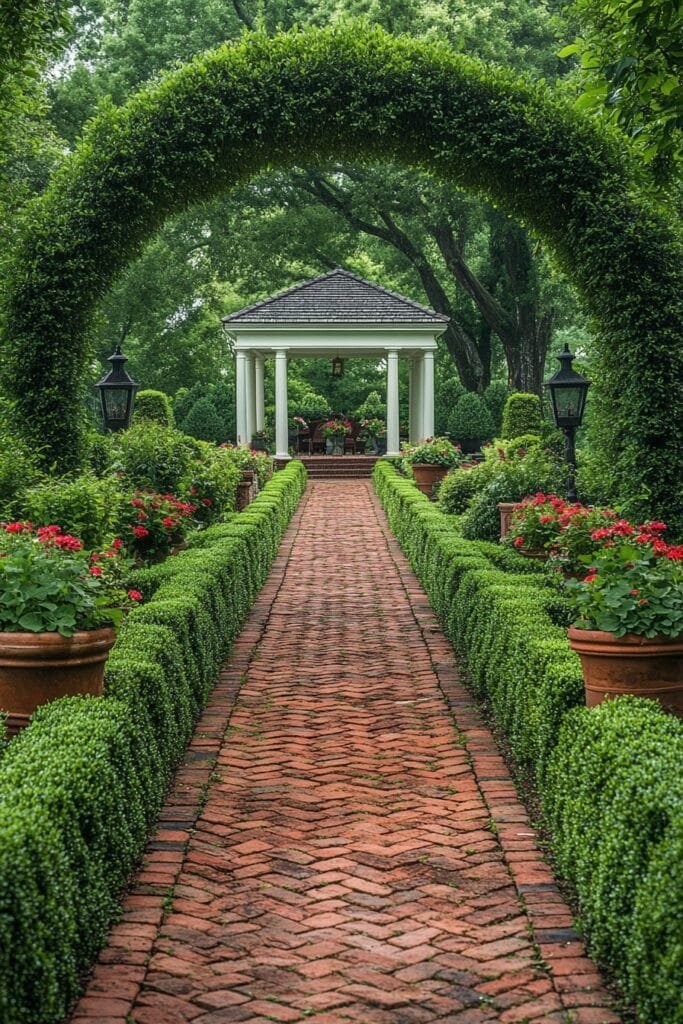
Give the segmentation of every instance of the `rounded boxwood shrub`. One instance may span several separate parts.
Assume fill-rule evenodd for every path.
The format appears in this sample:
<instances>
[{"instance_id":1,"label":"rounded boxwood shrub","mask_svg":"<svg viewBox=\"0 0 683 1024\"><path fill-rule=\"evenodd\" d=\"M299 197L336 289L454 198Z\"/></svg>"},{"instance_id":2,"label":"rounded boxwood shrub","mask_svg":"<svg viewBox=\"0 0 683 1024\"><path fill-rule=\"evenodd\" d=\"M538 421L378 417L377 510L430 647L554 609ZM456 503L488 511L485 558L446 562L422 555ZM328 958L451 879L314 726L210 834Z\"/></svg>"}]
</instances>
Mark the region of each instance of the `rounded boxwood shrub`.
<instances>
[{"instance_id":1,"label":"rounded boxwood shrub","mask_svg":"<svg viewBox=\"0 0 683 1024\"><path fill-rule=\"evenodd\" d=\"M179 493L182 481L187 477L194 454L192 440L178 431L145 420L116 435L112 443L112 453L113 465L125 475L128 484L135 489L150 489L162 493Z\"/></svg>"},{"instance_id":2,"label":"rounded boxwood shrub","mask_svg":"<svg viewBox=\"0 0 683 1024\"><path fill-rule=\"evenodd\" d=\"M480 444L491 439L494 433L494 423L488 408L482 397L472 392L468 392L459 399L448 420L448 430L453 440L459 443L474 441Z\"/></svg>"},{"instance_id":3,"label":"rounded boxwood shrub","mask_svg":"<svg viewBox=\"0 0 683 1024\"><path fill-rule=\"evenodd\" d=\"M156 422L168 427L172 427L176 424L170 397L162 391L147 389L138 392L136 396L133 418L134 423L143 420Z\"/></svg>"},{"instance_id":4,"label":"rounded boxwood shrub","mask_svg":"<svg viewBox=\"0 0 683 1024\"><path fill-rule=\"evenodd\" d=\"M541 431L542 414L540 398L534 394L518 392L508 396L504 406L501 431L501 436L506 439L510 439L527 434L533 434L540 435Z\"/></svg>"}]
</instances>

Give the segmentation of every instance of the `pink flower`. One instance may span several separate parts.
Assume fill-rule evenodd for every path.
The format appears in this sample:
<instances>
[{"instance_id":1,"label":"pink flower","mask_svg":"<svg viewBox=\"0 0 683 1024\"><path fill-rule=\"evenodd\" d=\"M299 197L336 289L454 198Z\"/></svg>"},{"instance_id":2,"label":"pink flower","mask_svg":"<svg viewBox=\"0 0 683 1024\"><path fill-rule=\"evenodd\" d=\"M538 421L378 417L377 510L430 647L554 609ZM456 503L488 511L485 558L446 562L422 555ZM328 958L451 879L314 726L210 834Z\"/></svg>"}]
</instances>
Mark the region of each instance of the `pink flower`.
<instances>
[{"instance_id":1,"label":"pink flower","mask_svg":"<svg viewBox=\"0 0 683 1024\"><path fill-rule=\"evenodd\" d=\"M520 535L520 536L516 537L513 543L515 547L519 548L523 546L524 542L524 537Z\"/></svg>"},{"instance_id":2,"label":"pink flower","mask_svg":"<svg viewBox=\"0 0 683 1024\"><path fill-rule=\"evenodd\" d=\"M90 575L96 577L100 577L103 575L103 571L101 567L96 565L92 565L89 571Z\"/></svg>"},{"instance_id":3,"label":"pink flower","mask_svg":"<svg viewBox=\"0 0 683 1024\"><path fill-rule=\"evenodd\" d=\"M209 498L203 498L202 500L202 504L208 507L212 505L213 503L211 499Z\"/></svg>"},{"instance_id":4,"label":"pink flower","mask_svg":"<svg viewBox=\"0 0 683 1024\"><path fill-rule=\"evenodd\" d=\"M82 542L77 538L71 535L62 535L60 536L54 536L54 542L55 546L63 550L76 551L81 550L83 546Z\"/></svg>"},{"instance_id":5,"label":"pink flower","mask_svg":"<svg viewBox=\"0 0 683 1024\"><path fill-rule=\"evenodd\" d=\"M134 534L137 538L142 539L149 535L149 531L145 528L141 526L137 526L132 529Z\"/></svg>"},{"instance_id":6,"label":"pink flower","mask_svg":"<svg viewBox=\"0 0 683 1024\"><path fill-rule=\"evenodd\" d=\"M136 590L132 589L128 591L128 597L133 601L137 602L142 601L143 597L142 593Z\"/></svg>"}]
</instances>

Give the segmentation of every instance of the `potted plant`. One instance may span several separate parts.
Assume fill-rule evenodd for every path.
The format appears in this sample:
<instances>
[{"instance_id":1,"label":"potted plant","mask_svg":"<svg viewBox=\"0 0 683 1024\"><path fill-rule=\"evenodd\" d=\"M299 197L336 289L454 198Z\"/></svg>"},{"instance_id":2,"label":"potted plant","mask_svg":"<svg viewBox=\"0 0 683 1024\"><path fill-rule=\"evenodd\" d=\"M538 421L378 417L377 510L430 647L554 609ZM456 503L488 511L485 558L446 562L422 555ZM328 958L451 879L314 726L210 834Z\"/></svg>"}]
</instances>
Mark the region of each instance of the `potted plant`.
<instances>
[{"instance_id":1,"label":"potted plant","mask_svg":"<svg viewBox=\"0 0 683 1024\"><path fill-rule=\"evenodd\" d=\"M183 501L171 494L162 495L150 490L138 490L124 505L119 518L119 532L128 551L139 561L158 561L170 554L173 548L183 544L187 533L195 524L193 517L197 507L193 502Z\"/></svg>"},{"instance_id":2,"label":"potted plant","mask_svg":"<svg viewBox=\"0 0 683 1024\"><path fill-rule=\"evenodd\" d=\"M326 450L327 454L342 455L344 450L344 438L352 432L352 424L346 419L340 417L336 417L327 421L323 426L321 433L326 442Z\"/></svg>"},{"instance_id":3,"label":"potted plant","mask_svg":"<svg viewBox=\"0 0 683 1024\"><path fill-rule=\"evenodd\" d=\"M653 522L637 528L624 520L617 520L612 525L595 531L602 545L598 552L580 559L590 570L583 581L571 580L566 583L570 601L579 615L568 634L569 644L581 657L587 705L591 706L625 693L657 699L671 712L683 717L683 545L669 545L661 538L666 524Z\"/></svg>"},{"instance_id":4,"label":"potted plant","mask_svg":"<svg viewBox=\"0 0 683 1024\"><path fill-rule=\"evenodd\" d=\"M481 447L482 443L491 439L495 430L493 420L487 406L481 397L473 392L467 392L457 402L448 420L448 431L453 440L459 443L463 452L470 453L477 452Z\"/></svg>"},{"instance_id":5,"label":"potted plant","mask_svg":"<svg viewBox=\"0 0 683 1024\"><path fill-rule=\"evenodd\" d=\"M460 463L462 453L458 447L445 438L436 437L427 439L418 445L403 444L402 448L404 461L411 467L418 489L432 499L435 486L445 477L449 470Z\"/></svg>"},{"instance_id":6,"label":"potted plant","mask_svg":"<svg viewBox=\"0 0 683 1024\"><path fill-rule=\"evenodd\" d=\"M386 454L387 442L387 434L386 425L384 421L378 418L363 420L361 424L363 431L370 441L374 455L382 456Z\"/></svg>"},{"instance_id":7,"label":"potted plant","mask_svg":"<svg viewBox=\"0 0 683 1024\"><path fill-rule=\"evenodd\" d=\"M538 492L534 495L526 497L520 502L513 504L509 532L506 538L506 543L511 544L519 553L528 557L548 558L548 546L560 536L559 514L567 508L567 503L556 495Z\"/></svg>"},{"instance_id":8,"label":"potted plant","mask_svg":"<svg viewBox=\"0 0 683 1024\"><path fill-rule=\"evenodd\" d=\"M0 709L8 713L7 730L12 736L28 724L32 712L40 705L61 696L79 694L102 695L104 665L115 638L115 627L125 610L142 597L138 591L124 589L124 574L130 563L122 558L123 542L117 538L104 552L87 553L78 537L63 533L57 524L35 529L30 522L13 522L0 528Z\"/></svg>"},{"instance_id":9,"label":"potted plant","mask_svg":"<svg viewBox=\"0 0 683 1024\"><path fill-rule=\"evenodd\" d=\"M256 431L252 437L251 446L253 450L269 452L272 441L272 434L268 429L264 428L263 429Z\"/></svg>"}]
</instances>

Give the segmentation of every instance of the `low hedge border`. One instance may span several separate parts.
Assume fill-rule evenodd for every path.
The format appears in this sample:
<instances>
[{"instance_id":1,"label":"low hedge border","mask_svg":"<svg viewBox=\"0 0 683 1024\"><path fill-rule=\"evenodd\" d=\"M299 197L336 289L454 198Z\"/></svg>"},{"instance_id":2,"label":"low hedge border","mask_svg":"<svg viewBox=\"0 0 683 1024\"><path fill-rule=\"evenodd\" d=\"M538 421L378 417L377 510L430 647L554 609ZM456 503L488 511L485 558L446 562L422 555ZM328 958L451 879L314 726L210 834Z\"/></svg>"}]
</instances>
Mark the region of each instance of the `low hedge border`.
<instances>
[{"instance_id":1,"label":"low hedge border","mask_svg":"<svg viewBox=\"0 0 683 1024\"><path fill-rule=\"evenodd\" d=\"M655 702L624 697L593 709L585 709L581 666L566 640L566 606L561 596L539 577L539 565L495 544L465 540L455 532L452 521L389 464L377 462L373 481L392 529L424 587L447 636L466 661L473 690L488 700L521 768L533 770L558 869L575 887L589 951L612 970L644 1024L683 1024L683 723L665 714Z\"/></svg>"},{"instance_id":2,"label":"low hedge border","mask_svg":"<svg viewBox=\"0 0 683 1024\"><path fill-rule=\"evenodd\" d=\"M79 989L79 977L97 954L116 915L120 893L141 855L173 771L191 735L193 726L266 575L283 533L305 488L306 474L302 464L294 462L275 475L246 511L204 531L184 553L135 574L148 601L127 616L107 664L105 699L64 698L39 709L29 726L10 746L0 765L0 1019L5 1024L52 1024L62 1018Z\"/></svg>"}]
</instances>

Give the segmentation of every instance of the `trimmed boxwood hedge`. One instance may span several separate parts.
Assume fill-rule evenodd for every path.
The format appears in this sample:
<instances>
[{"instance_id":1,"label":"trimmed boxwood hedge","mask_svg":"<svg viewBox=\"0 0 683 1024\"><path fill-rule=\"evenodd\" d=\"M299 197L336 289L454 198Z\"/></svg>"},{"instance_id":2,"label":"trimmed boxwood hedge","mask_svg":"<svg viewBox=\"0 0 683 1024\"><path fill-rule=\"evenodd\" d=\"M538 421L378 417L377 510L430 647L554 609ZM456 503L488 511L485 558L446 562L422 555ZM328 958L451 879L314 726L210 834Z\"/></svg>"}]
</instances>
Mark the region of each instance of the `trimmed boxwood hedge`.
<instances>
[{"instance_id":1,"label":"trimmed boxwood hedge","mask_svg":"<svg viewBox=\"0 0 683 1024\"><path fill-rule=\"evenodd\" d=\"M558 868L575 886L589 951L612 968L644 1024L683 1024L683 722L665 714L655 702L623 697L590 710L585 708L581 663L566 641L567 607L563 597L544 583L537 564L497 545L466 540L456 533L451 521L390 465L377 462L373 479L391 526L425 588L448 637L465 660L473 689L487 699L522 768L534 770Z\"/></svg>"},{"instance_id":2,"label":"trimmed boxwood hedge","mask_svg":"<svg viewBox=\"0 0 683 1024\"><path fill-rule=\"evenodd\" d=\"M169 781L224 660L265 577L281 536L305 488L306 474L301 463L293 463L273 477L247 511L201 533L193 547L160 565L136 574L148 600L126 617L106 668L106 698L64 698L38 709L29 726L10 746L0 763L0 1020L5 1024L51 1024L61 1019L78 990L79 974L90 965L116 916L119 895L140 856Z\"/></svg>"},{"instance_id":3,"label":"trimmed boxwood hedge","mask_svg":"<svg viewBox=\"0 0 683 1024\"><path fill-rule=\"evenodd\" d=\"M89 363L89 328L97 302L167 218L223 192L266 168L318 164L330 160L387 160L424 168L439 178L489 199L541 237L577 288L598 335L598 352L592 361L594 429L604 480L616 497L660 519L681 515L675 497L683 477L683 343L683 265L680 234L638 183L637 171L620 135L583 116L545 86L463 56L442 45L387 34L364 23L268 36L257 32L202 55L143 90L123 106L103 109L86 130L84 138L34 205L7 276L3 320L3 383L14 402L16 430L48 461L70 469L81 460L80 425L74 413Z\"/></svg>"}]
</instances>

